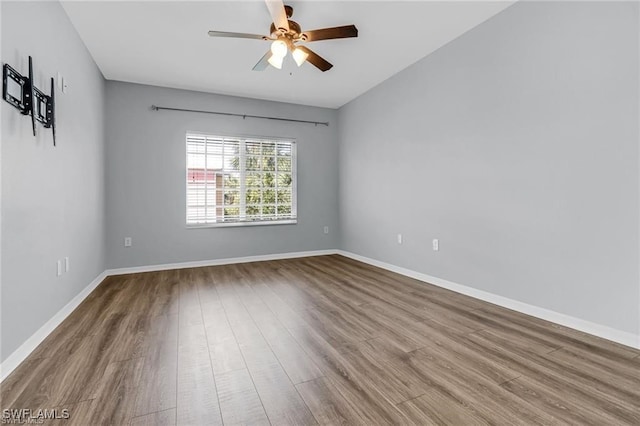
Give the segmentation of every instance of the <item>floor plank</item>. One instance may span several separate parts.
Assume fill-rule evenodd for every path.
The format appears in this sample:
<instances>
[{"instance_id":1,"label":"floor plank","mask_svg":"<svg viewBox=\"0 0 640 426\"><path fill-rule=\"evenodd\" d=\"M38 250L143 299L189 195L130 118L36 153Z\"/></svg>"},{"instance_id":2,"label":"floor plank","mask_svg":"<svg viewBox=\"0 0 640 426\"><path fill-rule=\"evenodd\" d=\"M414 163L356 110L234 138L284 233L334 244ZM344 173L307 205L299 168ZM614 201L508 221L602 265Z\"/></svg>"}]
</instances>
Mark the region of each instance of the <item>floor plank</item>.
<instances>
[{"instance_id":1,"label":"floor plank","mask_svg":"<svg viewBox=\"0 0 640 426\"><path fill-rule=\"evenodd\" d=\"M359 410L352 406L353 402L345 399L328 379L324 378L319 378L296 385L297 389L312 412L319 424L328 425L367 425L371 419L366 416L361 417Z\"/></svg>"},{"instance_id":2,"label":"floor plank","mask_svg":"<svg viewBox=\"0 0 640 426\"><path fill-rule=\"evenodd\" d=\"M136 400L136 408L135 415L140 416L176 407L177 401L177 365L178 343L178 315L156 316L149 337L149 350L145 360L141 381Z\"/></svg>"},{"instance_id":3,"label":"floor plank","mask_svg":"<svg viewBox=\"0 0 640 426\"><path fill-rule=\"evenodd\" d=\"M225 425L234 424L268 425L269 421L249 373L246 369L224 372L216 375L216 381L218 385L218 390L222 416Z\"/></svg>"},{"instance_id":4,"label":"floor plank","mask_svg":"<svg viewBox=\"0 0 640 426\"><path fill-rule=\"evenodd\" d=\"M127 424L134 415L136 397L138 388L140 383L141 373L144 362L144 358L135 358L125 361L115 362L109 365L94 394L94 401L99 402L100 406L99 410L92 410L87 417L87 424Z\"/></svg>"},{"instance_id":5,"label":"floor plank","mask_svg":"<svg viewBox=\"0 0 640 426\"><path fill-rule=\"evenodd\" d=\"M211 363L205 330L203 325L193 325L180 329L177 365L177 418L186 424L211 425L222 425L218 396Z\"/></svg>"},{"instance_id":6,"label":"floor plank","mask_svg":"<svg viewBox=\"0 0 640 426\"><path fill-rule=\"evenodd\" d=\"M419 397L413 399L402 403L398 406L414 424L462 425L489 425L493 424L490 417L486 417L467 402L459 400L455 396L436 390L432 390Z\"/></svg>"},{"instance_id":7,"label":"floor plank","mask_svg":"<svg viewBox=\"0 0 640 426\"><path fill-rule=\"evenodd\" d=\"M552 415L564 423L589 425L620 424L620 420L614 416L609 415L606 411L601 410L588 404L583 404L568 391L569 386L560 386L556 387L530 378L526 376L521 377L505 383L501 386L510 392L537 407L541 410Z\"/></svg>"},{"instance_id":8,"label":"floor plank","mask_svg":"<svg viewBox=\"0 0 640 426\"><path fill-rule=\"evenodd\" d=\"M153 413L143 416L133 418L130 423L130 426L172 426L176 425L176 411L174 408L162 411Z\"/></svg>"},{"instance_id":9,"label":"floor plank","mask_svg":"<svg viewBox=\"0 0 640 426\"><path fill-rule=\"evenodd\" d=\"M236 370L245 369L246 367L238 344L221 305L217 306L202 306L205 320L205 328L211 363L214 375Z\"/></svg>"}]
</instances>

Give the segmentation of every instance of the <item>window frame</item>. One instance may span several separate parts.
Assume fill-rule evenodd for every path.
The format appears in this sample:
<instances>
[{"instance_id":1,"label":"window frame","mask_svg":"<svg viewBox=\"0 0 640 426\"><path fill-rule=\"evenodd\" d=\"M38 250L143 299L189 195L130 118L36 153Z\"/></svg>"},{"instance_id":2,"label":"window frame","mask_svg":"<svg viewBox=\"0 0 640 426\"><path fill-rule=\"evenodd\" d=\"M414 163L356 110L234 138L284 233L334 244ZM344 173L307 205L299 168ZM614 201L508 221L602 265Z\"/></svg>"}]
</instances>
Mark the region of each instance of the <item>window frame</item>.
<instances>
[{"instance_id":1,"label":"window frame","mask_svg":"<svg viewBox=\"0 0 640 426\"><path fill-rule=\"evenodd\" d=\"M185 194L184 199L185 205L184 214L185 212L184 224L187 229L215 228L232 227L261 226L286 225L295 225L298 221L297 194L297 139L288 137L259 136L251 135L234 135L196 131L186 131L185 136L184 155L185 153ZM188 223L188 184L189 180L188 149L188 141L190 136L198 136L208 138L231 139L241 141L241 147L249 140L253 140L277 142L285 142L291 144L291 174L292 178L291 191L291 205L292 217L284 219L258 220L241 220L225 222L205 223ZM244 159L246 155L241 148L243 165L241 167L243 176L246 173ZM244 178L240 186L245 187ZM243 201L242 206L246 204Z\"/></svg>"}]
</instances>

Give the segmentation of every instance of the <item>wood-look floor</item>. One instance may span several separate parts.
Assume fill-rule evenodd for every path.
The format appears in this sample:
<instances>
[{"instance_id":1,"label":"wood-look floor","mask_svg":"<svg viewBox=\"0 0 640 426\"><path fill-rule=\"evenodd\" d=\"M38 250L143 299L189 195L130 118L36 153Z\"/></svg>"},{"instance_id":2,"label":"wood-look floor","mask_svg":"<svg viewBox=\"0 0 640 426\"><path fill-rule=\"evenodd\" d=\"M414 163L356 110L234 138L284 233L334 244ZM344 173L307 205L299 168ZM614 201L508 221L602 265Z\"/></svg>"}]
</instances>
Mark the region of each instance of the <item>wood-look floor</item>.
<instances>
[{"instance_id":1,"label":"wood-look floor","mask_svg":"<svg viewBox=\"0 0 640 426\"><path fill-rule=\"evenodd\" d=\"M1 385L1 408L69 409L70 420L50 421L46 424L182 425L291 424L505 424L550 424L640 425L640 352L338 256L322 257L169 271L109 277Z\"/></svg>"}]
</instances>

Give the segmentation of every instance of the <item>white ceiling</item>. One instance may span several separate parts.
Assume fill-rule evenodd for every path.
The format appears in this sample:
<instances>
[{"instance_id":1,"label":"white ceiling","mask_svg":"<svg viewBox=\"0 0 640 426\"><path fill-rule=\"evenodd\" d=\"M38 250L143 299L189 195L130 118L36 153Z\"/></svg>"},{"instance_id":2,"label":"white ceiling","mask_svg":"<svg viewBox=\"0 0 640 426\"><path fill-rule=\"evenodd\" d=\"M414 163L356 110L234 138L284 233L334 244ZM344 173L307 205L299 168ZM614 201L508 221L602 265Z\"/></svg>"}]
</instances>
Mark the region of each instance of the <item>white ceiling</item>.
<instances>
[{"instance_id":1,"label":"white ceiling","mask_svg":"<svg viewBox=\"0 0 640 426\"><path fill-rule=\"evenodd\" d=\"M247 39L212 38L207 35L208 30L268 34L270 22L269 13L263 1L64 1L63 7L104 75L108 79L333 108L341 106L511 5L514 1L284 1L294 7L293 19L305 30L353 24L359 29L359 38L310 42L308 46L335 66L324 74L308 63L298 68L289 55L282 70L269 67L263 72L251 71L254 65L270 47L269 41Z\"/></svg>"}]
</instances>

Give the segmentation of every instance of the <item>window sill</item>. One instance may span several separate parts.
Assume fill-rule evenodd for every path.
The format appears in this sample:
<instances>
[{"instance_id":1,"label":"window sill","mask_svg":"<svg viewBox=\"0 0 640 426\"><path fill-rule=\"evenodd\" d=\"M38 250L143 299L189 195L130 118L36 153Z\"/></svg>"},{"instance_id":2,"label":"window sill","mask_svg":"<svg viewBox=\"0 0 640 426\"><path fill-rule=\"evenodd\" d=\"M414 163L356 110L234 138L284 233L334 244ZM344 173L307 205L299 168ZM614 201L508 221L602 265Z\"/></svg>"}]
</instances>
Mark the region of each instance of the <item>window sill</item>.
<instances>
[{"instance_id":1,"label":"window sill","mask_svg":"<svg viewBox=\"0 0 640 426\"><path fill-rule=\"evenodd\" d=\"M261 226L282 225L286 225L297 224L297 219L288 219L286 220L263 221L243 222L228 222L218 223L196 224L190 224L186 225L187 229L218 228L233 227L242 227Z\"/></svg>"}]
</instances>

